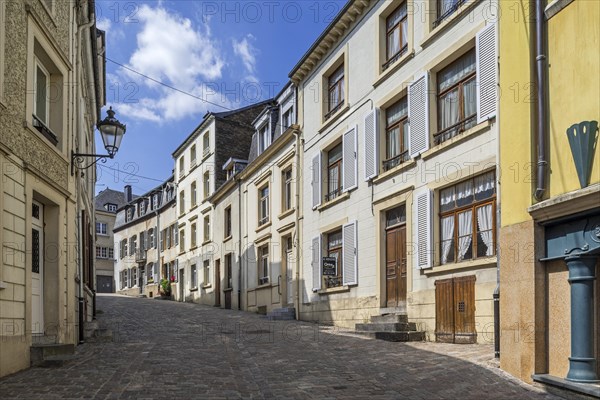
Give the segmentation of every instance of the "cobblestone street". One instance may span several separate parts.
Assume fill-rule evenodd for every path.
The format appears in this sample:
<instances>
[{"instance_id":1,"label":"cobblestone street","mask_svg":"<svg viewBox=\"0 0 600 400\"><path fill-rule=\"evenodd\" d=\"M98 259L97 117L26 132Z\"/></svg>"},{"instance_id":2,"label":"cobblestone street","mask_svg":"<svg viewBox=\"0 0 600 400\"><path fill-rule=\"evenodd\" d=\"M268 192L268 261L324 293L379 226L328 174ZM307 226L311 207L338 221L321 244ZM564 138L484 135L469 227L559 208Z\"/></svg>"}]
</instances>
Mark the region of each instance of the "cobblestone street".
<instances>
[{"instance_id":1,"label":"cobblestone street","mask_svg":"<svg viewBox=\"0 0 600 400\"><path fill-rule=\"evenodd\" d=\"M98 296L99 325L112 329L114 336L112 343L87 343L77 348L77 357L59 368L32 368L0 380L0 398L5 399L150 399L259 398L454 399L550 399L554 397L510 378L492 365L493 349L488 345L453 345L430 343L403 344L355 337L351 334L307 323L282 321L272 322L258 315L185 303L113 296Z\"/></svg>"}]
</instances>

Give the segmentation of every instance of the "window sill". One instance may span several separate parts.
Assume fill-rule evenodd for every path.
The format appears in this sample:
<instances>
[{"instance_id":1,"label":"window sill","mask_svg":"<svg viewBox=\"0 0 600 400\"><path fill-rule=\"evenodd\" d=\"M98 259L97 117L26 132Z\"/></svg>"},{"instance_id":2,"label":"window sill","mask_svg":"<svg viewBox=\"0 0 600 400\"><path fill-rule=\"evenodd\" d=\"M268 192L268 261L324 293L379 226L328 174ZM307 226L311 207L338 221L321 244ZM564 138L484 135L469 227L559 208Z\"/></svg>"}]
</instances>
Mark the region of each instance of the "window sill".
<instances>
[{"instance_id":1,"label":"window sill","mask_svg":"<svg viewBox=\"0 0 600 400\"><path fill-rule=\"evenodd\" d=\"M428 150L421 154L421 158L425 160L434 156L474 136L490 129L492 123L491 120L487 120L461 133L450 139L443 142Z\"/></svg>"},{"instance_id":2,"label":"window sill","mask_svg":"<svg viewBox=\"0 0 600 400\"><path fill-rule=\"evenodd\" d=\"M198 288L196 287L192 288L189 289L190 292L194 292L198 291Z\"/></svg>"},{"instance_id":3,"label":"window sill","mask_svg":"<svg viewBox=\"0 0 600 400\"><path fill-rule=\"evenodd\" d=\"M316 208L320 212L321 212L345 200L349 198L351 193L347 192L346 192L332 200L329 201L323 204Z\"/></svg>"},{"instance_id":4,"label":"window sill","mask_svg":"<svg viewBox=\"0 0 600 400\"><path fill-rule=\"evenodd\" d=\"M255 231L257 233L271 226L272 224L270 220L269 222L265 223L264 224L257 227Z\"/></svg>"},{"instance_id":5,"label":"window sill","mask_svg":"<svg viewBox=\"0 0 600 400\"><path fill-rule=\"evenodd\" d=\"M318 131L318 133L322 133L328 128L344 114L350 109L350 106L346 104L346 105L342 107L328 118L327 120L323 119L323 122L321 126Z\"/></svg>"},{"instance_id":6,"label":"window sill","mask_svg":"<svg viewBox=\"0 0 600 400\"><path fill-rule=\"evenodd\" d=\"M449 17L445 20L439 25L431 30L424 38L421 42L420 45L423 49L432 43L440 34L448 29L455 24L461 19L480 2L476 0L474 1L469 1L464 3Z\"/></svg>"},{"instance_id":7,"label":"window sill","mask_svg":"<svg viewBox=\"0 0 600 400\"><path fill-rule=\"evenodd\" d=\"M413 168L416 164L416 160L412 159L399 165L383 173L373 180L373 184L378 184L387 180L394 176L395 176L408 169Z\"/></svg>"},{"instance_id":8,"label":"window sill","mask_svg":"<svg viewBox=\"0 0 600 400\"><path fill-rule=\"evenodd\" d=\"M195 170L201 165L201 163L197 163L191 166L190 167L189 174L190 174Z\"/></svg>"},{"instance_id":9,"label":"window sill","mask_svg":"<svg viewBox=\"0 0 600 400\"><path fill-rule=\"evenodd\" d=\"M261 289L270 288L272 287L272 284L270 283L263 283L265 284L261 284L255 287L254 289L257 290Z\"/></svg>"},{"instance_id":10,"label":"window sill","mask_svg":"<svg viewBox=\"0 0 600 400\"><path fill-rule=\"evenodd\" d=\"M293 214L295 210L295 208L291 208L278 215L278 219L283 219L288 216Z\"/></svg>"},{"instance_id":11,"label":"window sill","mask_svg":"<svg viewBox=\"0 0 600 400\"><path fill-rule=\"evenodd\" d=\"M231 288L227 288L223 289L223 292L229 292L233 291L233 290L232 286Z\"/></svg>"},{"instance_id":12,"label":"window sill","mask_svg":"<svg viewBox=\"0 0 600 400\"><path fill-rule=\"evenodd\" d=\"M225 237L222 242L224 243L230 241L232 239L232 235L228 235L230 236Z\"/></svg>"},{"instance_id":13,"label":"window sill","mask_svg":"<svg viewBox=\"0 0 600 400\"><path fill-rule=\"evenodd\" d=\"M70 161L63 152L61 148L56 146L60 146L63 144L54 145L40 132L33 125L30 121L26 121L26 126L45 146L53 151L58 155L63 158L66 163L70 163Z\"/></svg>"},{"instance_id":14,"label":"window sill","mask_svg":"<svg viewBox=\"0 0 600 400\"><path fill-rule=\"evenodd\" d=\"M433 267L428 269L424 269L425 275L430 275L459 270L464 269L474 268L489 267L493 267L497 265L497 259L496 255L491 257L479 258L477 259L459 262L458 263L446 264Z\"/></svg>"},{"instance_id":15,"label":"window sill","mask_svg":"<svg viewBox=\"0 0 600 400\"><path fill-rule=\"evenodd\" d=\"M373 87L377 87L391 76L395 72L408 62L409 60L413 58L415 53L414 49L409 51L405 54L399 58L386 69L380 72L379 76L378 76L373 84ZM379 65L379 69L381 70L381 65Z\"/></svg>"},{"instance_id":16,"label":"window sill","mask_svg":"<svg viewBox=\"0 0 600 400\"><path fill-rule=\"evenodd\" d=\"M202 289L207 289L212 288L212 284L206 284L208 285L204 285L203 284Z\"/></svg>"},{"instance_id":17,"label":"window sill","mask_svg":"<svg viewBox=\"0 0 600 400\"><path fill-rule=\"evenodd\" d=\"M8 284L2 281L0 281L0 290L6 289L8 286L6 285Z\"/></svg>"},{"instance_id":18,"label":"window sill","mask_svg":"<svg viewBox=\"0 0 600 400\"><path fill-rule=\"evenodd\" d=\"M557 14L574 1L575 0L555 0L550 2L546 7L544 12L546 17L546 21L550 19Z\"/></svg>"},{"instance_id":19,"label":"window sill","mask_svg":"<svg viewBox=\"0 0 600 400\"><path fill-rule=\"evenodd\" d=\"M204 246L211 243L211 240L209 239L207 239L203 241L201 245Z\"/></svg>"},{"instance_id":20,"label":"window sill","mask_svg":"<svg viewBox=\"0 0 600 400\"><path fill-rule=\"evenodd\" d=\"M193 251L197 249L199 247L196 245L192 245L194 246L190 247L189 251Z\"/></svg>"},{"instance_id":21,"label":"window sill","mask_svg":"<svg viewBox=\"0 0 600 400\"><path fill-rule=\"evenodd\" d=\"M198 208L198 206L200 205L196 204L192 206L189 211L190 212Z\"/></svg>"},{"instance_id":22,"label":"window sill","mask_svg":"<svg viewBox=\"0 0 600 400\"><path fill-rule=\"evenodd\" d=\"M317 291L317 294L322 295L327 295L336 293L349 292L350 290L350 286L346 285L342 286L336 287L331 288L321 289Z\"/></svg>"},{"instance_id":23,"label":"window sill","mask_svg":"<svg viewBox=\"0 0 600 400\"><path fill-rule=\"evenodd\" d=\"M177 254L180 256L184 255L186 252L185 250L181 251Z\"/></svg>"},{"instance_id":24,"label":"window sill","mask_svg":"<svg viewBox=\"0 0 600 400\"><path fill-rule=\"evenodd\" d=\"M209 151L205 154L203 152L203 154L200 164L197 165L203 164L202 163L207 159L213 154L213 153Z\"/></svg>"}]
</instances>

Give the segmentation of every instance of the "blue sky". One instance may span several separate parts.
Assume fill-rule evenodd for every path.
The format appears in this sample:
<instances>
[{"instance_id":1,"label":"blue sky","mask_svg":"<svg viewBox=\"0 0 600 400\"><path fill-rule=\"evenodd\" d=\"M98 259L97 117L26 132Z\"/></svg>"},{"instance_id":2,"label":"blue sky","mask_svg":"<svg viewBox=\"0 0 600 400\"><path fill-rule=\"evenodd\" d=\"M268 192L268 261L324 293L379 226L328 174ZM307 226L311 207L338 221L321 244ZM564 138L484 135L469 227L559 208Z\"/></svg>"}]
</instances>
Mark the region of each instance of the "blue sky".
<instances>
[{"instance_id":1,"label":"blue sky","mask_svg":"<svg viewBox=\"0 0 600 400\"><path fill-rule=\"evenodd\" d=\"M135 2L131 1L96 0L97 26L107 32L107 106L112 106L121 122L127 124L127 131L116 158L98 166L97 192L109 187L120 191L125 184L132 184L134 193L140 194L152 188L169 176L174 165L171 153L194 129L207 111L223 111L267 99L278 93L287 81L289 72L344 4L346 0L326 1L210 1L188 0ZM97 152L102 153L103 146L98 133L96 139ZM156 83L142 74L166 85ZM180 89L173 90L164 85Z\"/></svg>"}]
</instances>

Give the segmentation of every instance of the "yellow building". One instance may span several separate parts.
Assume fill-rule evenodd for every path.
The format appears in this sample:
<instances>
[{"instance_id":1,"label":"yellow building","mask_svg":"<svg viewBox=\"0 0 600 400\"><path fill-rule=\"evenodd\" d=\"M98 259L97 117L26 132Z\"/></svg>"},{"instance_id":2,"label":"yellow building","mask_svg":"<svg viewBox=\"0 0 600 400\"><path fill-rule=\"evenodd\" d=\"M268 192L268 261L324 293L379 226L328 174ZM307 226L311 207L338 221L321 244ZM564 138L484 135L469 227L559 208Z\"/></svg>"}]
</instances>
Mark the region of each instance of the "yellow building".
<instances>
[{"instance_id":1,"label":"yellow building","mask_svg":"<svg viewBox=\"0 0 600 400\"><path fill-rule=\"evenodd\" d=\"M598 384L600 352L600 320L598 268L600 249L600 151L598 147L598 122L600 118L600 1L556 0L548 3L519 0L513 4L502 3L499 27L500 96L501 227L500 288L501 368L525 381L539 381L551 386L582 391L587 394L600 392Z\"/></svg>"}]
</instances>

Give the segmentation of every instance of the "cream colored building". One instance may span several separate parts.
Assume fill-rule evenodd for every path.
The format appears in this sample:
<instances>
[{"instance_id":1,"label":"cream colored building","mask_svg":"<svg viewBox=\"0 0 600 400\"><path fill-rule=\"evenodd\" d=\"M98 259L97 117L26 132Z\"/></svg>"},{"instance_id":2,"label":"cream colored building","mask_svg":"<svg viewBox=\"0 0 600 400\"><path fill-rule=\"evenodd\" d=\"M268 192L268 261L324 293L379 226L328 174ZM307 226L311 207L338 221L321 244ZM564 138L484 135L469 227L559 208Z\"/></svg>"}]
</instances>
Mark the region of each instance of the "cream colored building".
<instances>
[{"instance_id":1,"label":"cream colored building","mask_svg":"<svg viewBox=\"0 0 600 400\"><path fill-rule=\"evenodd\" d=\"M209 199L216 189L227 181L227 173L222 168L229 158L244 159L247 155L253 131L251 123L265 103L259 103L236 110L216 113L208 112L198 126L172 154L175 162L175 180L177 188L177 198L179 266L178 300L213 305L218 301L215 295L216 282L215 271L216 256L221 250L213 239L215 223L213 209ZM231 289L225 292L228 300L228 305L238 309L240 292L237 284L233 287L221 286L221 289ZM235 275L230 278L234 283L239 280Z\"/></svg>"},{"instance_id":2,"label":"cream colored building","mask_svg":"<svg viewBox=\"0 0 600 400\"><path fill-rule=\"evenodd\" d=\"M178 232L175 208L175 188L172 176L162 184L140 196L133 196L129 185L125 186L125 196L127 203L118 210L114 228L114 240L115 256L114 273L117 293L134 296L143 296L152 298L160 295L159 286L162 279L176 282L176 276Z\"/></svg>"},{"instance_id":3,"label":"cream colored building","mask_svg":"<svg viewBox=\"0 0 600 400\"><path fill-rule=\"evenodd\" d=\"M436 10L439 1L350 1L289 74L299 91L299 122L303 135L303 183L302 286L300 319L321 321L348 327L367 321L370 316L386 313L406 313L431 340L458 342L490 342L493 338L493 294L497 283L496 232L496 164L497 144L496 103L497 67L495 24L488 14L490 2L468 2L454 8Z\"/></svg>"},{"instance_id":4,"label":"cream colored building","mask_svg":"<svg viewBox=\"0 0 600 400\"><path fill-rule=\"evenodd\" d=\"M94 2L87 1L65 2L44 0L22 2L0 1L0 161L2 172L0 206L0 240L3 254L0 272L0 377L30 366L30 347L42 343L75 344L82 340L82 321L93 318L94 263L93 244L95 170L71 170L71 152L95 153L94 125L101 118L100 109L104 104L104 60L96 54L104 54L104 33L95 29Z\"/></svg>"}]
</instances>

